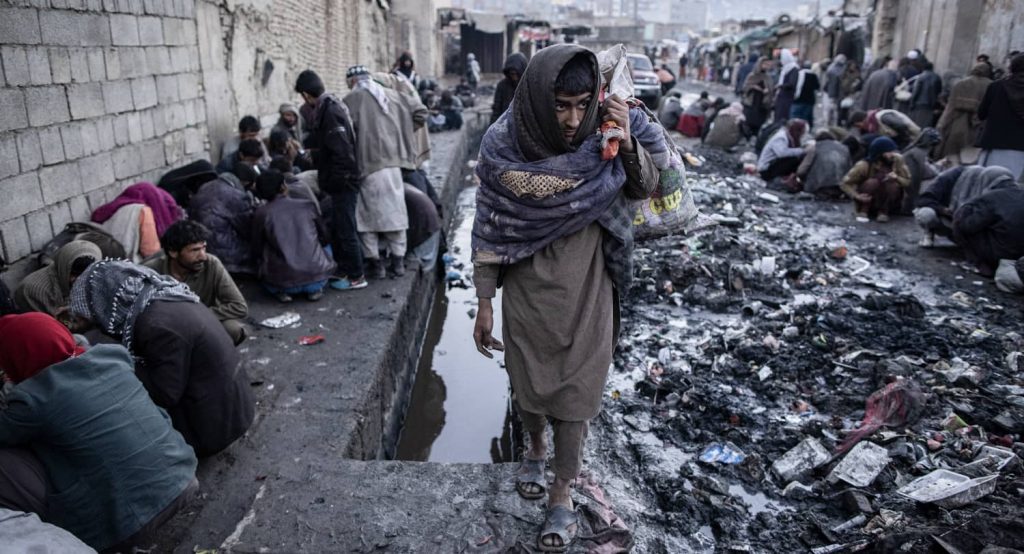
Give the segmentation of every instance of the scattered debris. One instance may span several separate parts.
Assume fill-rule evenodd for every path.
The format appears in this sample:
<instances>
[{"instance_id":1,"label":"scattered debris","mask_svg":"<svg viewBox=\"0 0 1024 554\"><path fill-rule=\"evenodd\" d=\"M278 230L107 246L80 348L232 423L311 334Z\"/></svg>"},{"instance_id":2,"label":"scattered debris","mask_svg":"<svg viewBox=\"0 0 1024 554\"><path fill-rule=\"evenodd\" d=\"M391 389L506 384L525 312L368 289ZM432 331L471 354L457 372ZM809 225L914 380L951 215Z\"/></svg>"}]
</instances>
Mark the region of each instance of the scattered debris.
<instances>
[{"instance_id":1,"label":"scattered debris","mask_svg":"<svg viewBox=\"0 0 1024 554\"><path fill-rule=\"evenodd\" d=\"M715 443L708 446L701 454L699 458L701 462L708 463L740 464L745 458L745 454L737 447L731 443Z\"/></svg>"},{"instance_id":2,"label":"scattered debris","mask_svg":"<svg viewBox=\"0 0 1024 554\"><path fill-rule=\"evenodd\" d=\"M887 449L870 442L861 442L854 446L838 465L832 471L829 476L829 480L833 482L841 480L857 487L868 487L889 463L890 459Z\"/></svg>"},{"instance_id":3,"label":"scattered debris","mask_svg":"<svg viewBox=\"0 0 1024 554\"><path fill-rule=\"evenodd\" d=\"M326 339L325 335L320 334L316 335L301 336L298 340L298 344L305 346L313 345L324 342Z\"/></svg>"},{"instance_id":4,"label":"scattered debris","mask_svg":"<svg viewBox=\"0 0 1024 554\"><path fill-rule=\"evenodd\" d=\"M287 327L295 324L301 321L301 315L295 312L286 312L277 316L265 319L260 322L261 325L268 328L277 329Z\"/></svg>"}]
</instances>

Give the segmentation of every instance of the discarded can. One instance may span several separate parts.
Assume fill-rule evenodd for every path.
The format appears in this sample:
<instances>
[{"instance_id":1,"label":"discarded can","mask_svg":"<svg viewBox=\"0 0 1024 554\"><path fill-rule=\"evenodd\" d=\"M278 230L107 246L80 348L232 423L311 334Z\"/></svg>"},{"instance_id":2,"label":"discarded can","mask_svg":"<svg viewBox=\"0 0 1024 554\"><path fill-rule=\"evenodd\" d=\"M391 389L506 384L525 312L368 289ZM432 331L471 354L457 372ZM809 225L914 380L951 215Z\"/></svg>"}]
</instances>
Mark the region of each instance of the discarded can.
<instances>
[{"instance_id":1,"label":"discarded can","mask_svg":"<svg viewBox=\"0 0 1024 554\"><path fill-rule=\"evenodd\" d=\"M309 335L307 336L303 336L298 340L298 344L305 346L317 344L325 341L325 335Z\"/></svg>"},{"instance_id":2,"label":"discarded can","mask_svg":"<svg viewBox=\"0 0 1024 554\"><path fill-rule=\"evenodd\" d=\"M700 455L699 460L705 463L722 463L732 465L741 463L746 457L744 453L735 445L730 442L724 443L714 443L708 446Z\"/></svg>"},{"instance_id":3,"label":"discarded can","mask_svg":"<svg viewBox=\"0 0 1024 554\"><path fill-rule=\"evenodd\" d=\"M781 457L771 464L771 469L782 481L787 482L797 479L808 472L828 462L831 457L829 453L816 438L809 437L801 441L798 445L787 452Z\"/></svg>"},{"instance_id":4,"label":"discarded can","mask_svg":"<svg viewBox=\"0 0 1024 554\"><path fill-rule=\"evenodd\" d=\"M888 464L890 460L888 451L884 448L873 443L864 441L854 446L846 456L832 471L828 477L831 482L841 480L857 487L868 487Z\"/></svg>"},{"instance_id":5,"label":"discarded can","mask_svg":"<svg viewBox=\"0 0 1024 554\"><path fill-rule=\"evenodd\" d=\"M863 524L867 522L867 518L864 514L860 514L832 528L832 532L839 533L846 531Z\"/></svg>"},{"instance_id":6,"label":"discarded can","mask_svg":"<svg viewBox=\"0 0 1024 554\"><path fill-rule=\"evenodd\" d=\"M944 469L938 469L909 483L896 491L900 495L922 503L932 503L945 508L953 508L967 504L989 494L994 491L997 483L998 474L973 479L964 475Z\"/></svg>"},{"instance_id":7,"label":"discarded can","mask_svg":"<svg viewBox=\"0 0 1024 554\"><path fill-rule=\"evenodd\" d=\"M297 323L301 320L300 314L293 312L286 312L282 314L271 318L266 319L261 322L261 325L268 328L278 329Z\"/></svg>"}]
</instances>

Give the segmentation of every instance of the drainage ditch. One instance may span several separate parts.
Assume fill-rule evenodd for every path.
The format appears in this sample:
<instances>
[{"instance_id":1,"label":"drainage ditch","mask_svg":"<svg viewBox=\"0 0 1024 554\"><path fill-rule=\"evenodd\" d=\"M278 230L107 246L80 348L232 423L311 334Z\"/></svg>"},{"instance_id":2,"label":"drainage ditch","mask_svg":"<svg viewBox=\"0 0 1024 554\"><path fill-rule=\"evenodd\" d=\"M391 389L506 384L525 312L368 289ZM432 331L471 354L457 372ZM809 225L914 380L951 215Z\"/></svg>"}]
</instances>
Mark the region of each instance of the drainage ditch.
<instances>
[{"instance_id":1,"label":"drainage ditch","mask_svg":"<svg viewBox=\"0 0 1024 554\"><path fill-rule=\"evenodd\" d=\"M476 311L476 300L471 277L471 232L474 213L475 186L460 192L455 207L453 222L454 229L450 236L445 282L436 287L406 417L393 455L393 459L414 461L490 463L512 461L516 450L516 422L511 410L508 380L500 353L490 361L477 352L472 337ZM495 301L495 335L500 336L500 292Z\"/></svg>"}]
</instances>

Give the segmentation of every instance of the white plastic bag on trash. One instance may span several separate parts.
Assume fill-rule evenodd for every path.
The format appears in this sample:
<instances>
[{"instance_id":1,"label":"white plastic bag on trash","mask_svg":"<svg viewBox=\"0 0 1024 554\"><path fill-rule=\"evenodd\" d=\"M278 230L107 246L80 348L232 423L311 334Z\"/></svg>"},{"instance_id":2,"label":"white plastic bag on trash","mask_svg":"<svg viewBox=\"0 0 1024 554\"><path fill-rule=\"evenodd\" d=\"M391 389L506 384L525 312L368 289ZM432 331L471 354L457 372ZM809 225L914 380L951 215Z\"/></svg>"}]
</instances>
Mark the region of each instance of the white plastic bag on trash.
<instances>
[{"instance_id":1,"label":"white plastic bag on trash","mask_svg":"<svg viewBox=\"0 0 1024 554\"><path fill-rule=\"evenodd\" d=\"M670 135L666 132L664 137L669 149L666 155L654 156L654 163L660 171L659 183L652 198L633 202L635 211L634 226L635 237L639 239L658 237L670 234L690 234L717 224L712 220L704 216L698 211L687 183L685 168L681 154ZM596 54L604 88L610 93L628 100L634 100L632 75L627 62L625 45L619 44ZM641 103L631 102L631 106L638 105L644 110L651 121L660 124L656 115Z\"/></svg>"},{"instance_id":2,"label":"white plastic bag on trash","mask_svg":"<svg viewBox=\"0 0 1024 554\"><path fill-rule=\"evenodd\" d=\"M1004 259L1000 260L999 264L994 276L995 283L998 289L1004 292L1018 294L1024 292L1024 283L1017 268L1018 264L1024 266L1024 257L1021 261Z\"/></svg>"}]
</instances>

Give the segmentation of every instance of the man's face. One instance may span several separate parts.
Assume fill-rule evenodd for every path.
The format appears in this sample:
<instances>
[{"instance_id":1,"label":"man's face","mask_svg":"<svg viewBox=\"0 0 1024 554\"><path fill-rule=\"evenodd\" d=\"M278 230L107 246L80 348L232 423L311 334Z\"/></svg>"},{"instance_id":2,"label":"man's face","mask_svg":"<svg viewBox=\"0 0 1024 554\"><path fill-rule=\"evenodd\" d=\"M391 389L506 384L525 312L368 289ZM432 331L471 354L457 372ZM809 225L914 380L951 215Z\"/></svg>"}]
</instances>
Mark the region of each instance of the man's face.
<instances>
[{"instance_id":1,"label":"man's face","mask_svg":"<svg viewBox=\"0 0 1024 554\"><path fill-rule=\"evenodd\" d=\"M407 69L412 67L413 65L413 61L408 59L406 59L402 61L402 67Z\"/></svg>"},{"instance_id":2,"label":"man's face","mask_svg":"<svg viewBox=\"0 0 1024 554\"><path fill-rule=\"evenodd\" d=\"M566 141L571 143L575 136L592 99L592 93L587 93L576 95L567 95L556 93L555 100L555 110L558 121L559 127Z\"/></svg>"},{"instance_id":3,"label":"man's face","mask_svg":"<svg viewBox=\"0 0 1024 554\"><path fill-rule=\"evenodd\" d=\"M259 131L247 131L245 132L240 132L239 136L241 140L258 139L259 135Z\"/></svg>"},{"instance_id":4,"label":"man's face","mask_svg":"<svg viewBox=\"0 0 1024 554\"><path fill-rule=\"evenodd\" d=\"M519 78L520 80L520 75L518 71L512 70L508 72L508 75L509 79L514 82L518 82Z\"/></svg>"},{"instance_id":5,"label":"man's face","mask_svg":"<svg viewBox=\"0 0 1024 554\"><path fill-rule=\"evenodd\" d=\"M294 126L297 122L297 118L295 114L290 111L286 111L281 114L281 117L286 124L290 127Z\"/></svg>"},{"instance_id":6,"label":"man's face","mask_svg":"<svg viewBox=\"0 0 1024 554\"><path fill-rule=\"evenodd\" d=\"M172 252L169 254L178 266L191 273L196 273L202 270L207 259L206 242L200 242L187 245L178 252Z\"/></svg>"},{"instance_id":7,"label":"man's face","mask_svg":"<svg viewBox=\"0 0 1024 554\"><path fill-rule=\"evenodd\" d=\"M883 162L889 165L894 164L897 154L894 152L885 152L881 157Z\"/></svg>"},{"instance_id":8,"label":"man's face","mask_svg":"<svg viewBox=\"0 0 1024 554\"><path fill-rule=\"evenodd\" d=\"M316 106L317 100L316 98L309 94L301 91L300 95L304 103L311 106Z\"/></svg>"}]
</instances>

